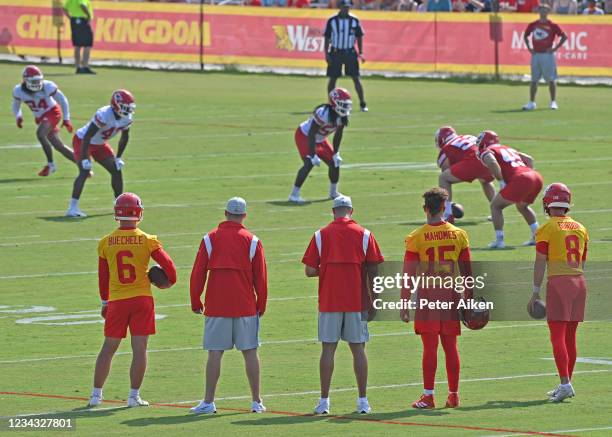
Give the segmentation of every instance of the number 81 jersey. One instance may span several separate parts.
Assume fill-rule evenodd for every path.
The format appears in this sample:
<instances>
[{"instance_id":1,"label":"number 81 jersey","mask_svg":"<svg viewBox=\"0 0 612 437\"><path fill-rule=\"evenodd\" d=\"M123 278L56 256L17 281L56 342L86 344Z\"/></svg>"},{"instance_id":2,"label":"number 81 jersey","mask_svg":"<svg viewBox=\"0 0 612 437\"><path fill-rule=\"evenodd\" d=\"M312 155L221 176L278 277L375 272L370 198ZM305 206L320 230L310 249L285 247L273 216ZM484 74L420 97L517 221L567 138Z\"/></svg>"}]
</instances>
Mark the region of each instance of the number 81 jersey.
<instances>
[{"instance_id":1,"label":"number 81 jersey","mask_svg":"<svg viewBox=\"0 0 612 437\"><path fill-rule=\"evenodd\" d=\"M96 125L99 129L93 137L90 142L91 145L103 145L120 131L129 129L133 121L131 113L128 117L118 117L114 112L110 106L105 106L97 110L93 118L84 126L77 131L76 134L79 139L83 140L87 131L92 123Z\"/></svg>"},{"instance_id":2,"label":"number 81 jersey","mask_svg":"<svg viewBox=\"0 0 612 437\"><path fill-rule=\"evenodd\" d=\"M547 255L548 269L548 276L569 275L579 275L583 273L582 266L582 262L586 260L587 245L589 238L586 228L580 223L567 216L558 217L549 217L548 222L538 228L536 232L536 247L537 251Z\"/></svg>"},{"instance_id":3,"label":"number 81 jersey","mask_svg":"<svg viewBox=\"0 0 612 437\"><path fill-rule=\"evenodd\" d=\"M148 234L139 229L124 229L120 228L100 239L98 247L98 257L107 261L109 272L109 301L121 300L138 296L151 296L151 285L147 276L147 272L151 254L162 247L156 236Z\"/></svg>"}]
</instances>

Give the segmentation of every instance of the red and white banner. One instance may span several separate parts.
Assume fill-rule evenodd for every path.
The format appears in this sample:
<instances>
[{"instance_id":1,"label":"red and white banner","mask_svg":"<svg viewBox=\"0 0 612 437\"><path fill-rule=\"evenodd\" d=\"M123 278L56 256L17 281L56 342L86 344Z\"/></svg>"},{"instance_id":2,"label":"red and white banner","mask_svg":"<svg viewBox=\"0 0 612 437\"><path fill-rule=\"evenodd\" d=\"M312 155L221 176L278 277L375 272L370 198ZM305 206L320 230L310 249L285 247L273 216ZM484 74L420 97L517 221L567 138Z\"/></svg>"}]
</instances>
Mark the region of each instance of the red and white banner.
<instances>
[{"instance_id":1,"label":"red and white banner","mask_svg":"<svg viewBox=\"0 0 612 437\"><path fill-rule=\"evenodd\" d=\"M336 11L280 8L258 8L227 6L205 6L202 18L199 5L94 1L94 59L164 62L199 63L202 49L204 63L261 66L271 68L324 68L323 33L326 19ZM530 14L423 14L396 12L356 11L365 30L364 51L367 61L362 67L369 71L412 72L489 73L515 74L528 73L529 57L522 36L527 24L538 16ZM0 0L0 53L57 57L57 25L61 20L52 0ZM560 74L576 76L612 76L612 16L551 16L569 36L568 41L557 53ZM71 48L68 23L65 18L59 40L63 54L70 54Z\"/></svg>"}]
</instances>

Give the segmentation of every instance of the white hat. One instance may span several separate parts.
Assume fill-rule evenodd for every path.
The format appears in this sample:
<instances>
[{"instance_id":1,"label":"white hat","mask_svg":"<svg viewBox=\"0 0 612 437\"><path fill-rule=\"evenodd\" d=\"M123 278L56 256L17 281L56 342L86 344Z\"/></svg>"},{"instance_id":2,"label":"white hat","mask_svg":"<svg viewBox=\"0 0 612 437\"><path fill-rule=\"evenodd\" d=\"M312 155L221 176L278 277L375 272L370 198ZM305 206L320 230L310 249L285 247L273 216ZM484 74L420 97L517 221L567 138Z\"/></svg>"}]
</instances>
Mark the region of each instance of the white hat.
<instances>
[{"instance_id":1,"label":"white hat","mask_svg":"<svg viewBox=\"0 0 612 437\"><path fill-rule=\"evenodd\" d=\"M333 206L333 208L337 208L342 207L352 208L352 201L350 197L346 196L339 196L334 199Z\"/></svg>"},{"instance_id":2,"label":"white hat","mask_svg":"<svg viewBox=\"0 0 612 437\"><path fill-rule=\"evenodd\" d=\"M247 206L246 202L243 198L239 197L233 197L229 199L226 205L226 212L235 215L242 215L246 214Z\"/></svg>"}]
</instances>

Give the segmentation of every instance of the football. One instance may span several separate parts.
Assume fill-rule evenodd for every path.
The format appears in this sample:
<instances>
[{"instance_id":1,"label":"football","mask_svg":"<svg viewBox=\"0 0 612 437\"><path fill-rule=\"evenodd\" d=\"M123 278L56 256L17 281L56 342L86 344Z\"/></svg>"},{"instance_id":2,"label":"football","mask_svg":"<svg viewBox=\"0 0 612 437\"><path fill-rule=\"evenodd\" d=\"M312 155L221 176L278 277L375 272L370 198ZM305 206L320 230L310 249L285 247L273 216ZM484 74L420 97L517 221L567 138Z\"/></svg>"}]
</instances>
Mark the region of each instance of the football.
<instances>
[{"instance_id":1,"label":"football","mask_svg":"<svg viewBox=\"0 0 612 437\"><path fill-rule=\"evenodd\" d=\"M161 289L168 288L170 285L168 278L164 270L158 265L153 265L147 273L148 278L152 284Z\"/></svg>"},{"instance_id":2,"label":"football","mask_svg":"<svg viewBox=\"0 0 612 437\"><path fill-rule=\"evenodd\" d=\"M464 209L462 205L454 202L452 204L452 213L453 217L457 219L461 219L464 215Z\"/></svg>"},{"instance_id":3,"label":"football","mask_svg":"<svg viewBox=\"0 0 612 437\"><path fill-rule=\"evenodd\" d=\"M530 306L528 305L527 309L530 316L535 319L542 319L546 317L546 307L545 302L539 299L535 301L535 302L532 309L530 311Z\"/></svg>"}]
</instances>

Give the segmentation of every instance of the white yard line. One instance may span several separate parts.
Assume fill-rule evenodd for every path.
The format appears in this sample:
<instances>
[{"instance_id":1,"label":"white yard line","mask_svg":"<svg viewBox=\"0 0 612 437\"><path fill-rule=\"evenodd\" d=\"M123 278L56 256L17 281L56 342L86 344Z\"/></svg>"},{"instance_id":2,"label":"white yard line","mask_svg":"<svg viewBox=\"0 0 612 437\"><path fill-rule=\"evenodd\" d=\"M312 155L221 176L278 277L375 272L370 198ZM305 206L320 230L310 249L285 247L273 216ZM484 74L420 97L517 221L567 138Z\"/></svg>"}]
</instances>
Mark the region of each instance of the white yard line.
<instances>
[{"instance_id":1,"label":"white yard line","mask_svg":"<svg viewBox=\"0 0 612 437\"><path fill-rule=\"evenodd\" d=\"M539 431L537 432L544 433L559 434L581 432L597 431L604 430L608 430L612 429L612 424L611 426L597 427L587 428L565 429L559 430ZM512 434L492 434L481 436L484 437L510 437L527 436L533 434L521 434L514 433Z\"/></svg>"}]
</instances>

